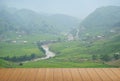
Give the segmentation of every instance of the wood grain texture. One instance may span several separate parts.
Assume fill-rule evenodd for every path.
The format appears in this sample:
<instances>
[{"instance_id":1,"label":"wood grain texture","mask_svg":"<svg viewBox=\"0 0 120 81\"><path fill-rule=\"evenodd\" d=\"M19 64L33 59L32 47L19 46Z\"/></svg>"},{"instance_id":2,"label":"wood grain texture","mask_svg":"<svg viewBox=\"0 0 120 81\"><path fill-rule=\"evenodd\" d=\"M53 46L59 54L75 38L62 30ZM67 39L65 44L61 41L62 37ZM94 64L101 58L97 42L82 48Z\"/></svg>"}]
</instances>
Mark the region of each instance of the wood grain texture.
<instances>
[{"instance_id":1,"label":"wood grain texture","mask_svg":"<svg viewBox=\"0 0 120 81\"><path fill-rule=\"evenodd\" d=\"M27 69L23 68L7 68L9 69L4 68L0 68L0 81L120 81L120 68L25 68Z\"/></svg>"},{"instance_id":2,"label":"wood grain texture","mask_svg":"<svg viewBox=\"0 0 120 81\"><path fill-rule=\"evenodd\" d=\"M102 79L102 81L112 81L112 79L108 76L106 75L104 71L101 70L103 69L95 69L95 70L97 73Z\"/></svg>"}]
</instances>

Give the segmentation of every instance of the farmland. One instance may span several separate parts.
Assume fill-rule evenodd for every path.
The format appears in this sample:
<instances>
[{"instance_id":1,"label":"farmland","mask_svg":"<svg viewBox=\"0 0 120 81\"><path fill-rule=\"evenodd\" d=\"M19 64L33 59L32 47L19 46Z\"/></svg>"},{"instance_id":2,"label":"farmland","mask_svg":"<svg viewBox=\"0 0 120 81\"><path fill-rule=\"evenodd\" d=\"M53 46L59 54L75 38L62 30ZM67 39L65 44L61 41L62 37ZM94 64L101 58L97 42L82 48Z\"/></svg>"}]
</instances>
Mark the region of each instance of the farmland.
<instances>
[{"instance_id":1,"label":"farmland","mask_svg":"<svg viewBox=\"0 0 120 81\"><path fill-rule=\"evenodd\" d=\"M75 17L69 16L70 15L58 14L46 14L40 13L27 9L22 9L12 8L5 6L1 7L0 8L0 67L17 67L28 68L33 67L40 68L38 67L45 68L58 68L60 67L65 68L70 67L68 68L77 67L86 67L84 68L91 67L120 67L120 63L119 65L120 59L120 7L116 6L110 6L97 8L85 18L82 21Z\"/></svg>"}]
</instances>

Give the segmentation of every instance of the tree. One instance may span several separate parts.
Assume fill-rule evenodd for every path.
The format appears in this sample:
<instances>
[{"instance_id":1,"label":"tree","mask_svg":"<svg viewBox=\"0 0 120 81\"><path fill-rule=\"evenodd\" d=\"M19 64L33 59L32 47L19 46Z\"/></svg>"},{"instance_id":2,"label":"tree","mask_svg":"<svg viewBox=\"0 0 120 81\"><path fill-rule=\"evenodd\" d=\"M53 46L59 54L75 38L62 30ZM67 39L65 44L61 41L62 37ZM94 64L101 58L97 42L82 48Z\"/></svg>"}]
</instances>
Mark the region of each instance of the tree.
<instances>
[{"instance_id":1,"label":"tree","mask_svg":"<svg viewBox=\"0 0 120 81\"><path fill-rule=\"evenodd\" d=\"M111 57L107 54L103 55L101 55L101 60L106 61L110 61L111 59Z\"/></svg>"},{"instance_id":2,"label":"tree","mask_svg":"<svg viewBox=\"0 0 120 81\"><path fill-rule=\"evenodd\" d=\"M10 57L8 56L3 58L6 60L10 60Z\"/></svg>"},{"instance_id":3,"label":"tree","mask_svg":"<svg viewBox=\"0 0 120 81\"><path fill-rule=\"evenodd\" d=\"M19 63L20 66L24 65L22 64L24 63Z\"/></svg>"},{"instance_id":4,"label":"tree","mask_svg":"<svg viewBox=\"0 0 120 81\"><path fill-rule=\"evenodd\" d=\"M15 56L11 58L11 61L15 61L14 62L18 61L17 57Z\"/></svg>"},{"instance_id":5,"label":"tree","mask_svg":"<svg viewBox=\"0 0 120 81\"><path fill-rule=\"evenodd\" d=\"M120 57L120 54L114 54L113 58L114 57L117 61Z\"/></svg>"},{"instance_id":6,"label":"tree","mask_svg":"<svg viewBox=\"0 0 120 81\"><path fill-rule=\"evenodd\" d=\"M30 57L32 58L30 59L34 59L36 56L33 52Z\"/></svg>"},{"instance_id":7,"label":"tree","mask_svg":"<svg viewBox=\"0 0 120 81\"><path fill-rule=\"evenodd\" d=\"M57 40L59 41L57 42L59 42L63 41L62 40L59 36Z\"/></svg>"},{"instance_id":8,"label":"tree","mask_svg":"<svg viewBox=\"0 0 120 81\"><path fill-rule=\"evenodd\" d=\"M92 55L92 59L95 60L99 59L98 58L98 56L96 55Z\"/></svg>"}]
</instances>

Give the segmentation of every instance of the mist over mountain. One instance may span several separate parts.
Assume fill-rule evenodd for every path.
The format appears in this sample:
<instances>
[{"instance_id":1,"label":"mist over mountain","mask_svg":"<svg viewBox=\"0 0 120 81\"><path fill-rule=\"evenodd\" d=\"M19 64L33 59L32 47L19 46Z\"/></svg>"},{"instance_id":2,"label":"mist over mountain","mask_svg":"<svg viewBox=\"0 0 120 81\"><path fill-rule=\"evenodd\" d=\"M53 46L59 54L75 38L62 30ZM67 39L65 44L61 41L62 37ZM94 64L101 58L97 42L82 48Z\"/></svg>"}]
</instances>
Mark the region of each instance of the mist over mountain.
<instances>
[{"instance_id":1,"label":"mist over mountain","mask_svg":"<svg viewBox=\"0 0 120 81\"><path fill-rule=\"evenodd\" d=\"M111 1L104 1L104 5L102 1L94 0L92 0L88 2L86 2L87 0L81 1L83 0L68 1L70 0L62 0L58 1L52 0L37 1L39 0L34 1L24 0L19 1L13 0L7 0L3 3L7 5L0 5L0 61L0 67L39 67L56 67L79 67L77 68L84 67L115 67L112 62L109 66L108 62L110 62L114 61L118 63L116 66L120 66L120 10L120 6L107 6L111 4L117 5L119 1L108 3ZM77 17L84 18L83 20L76 18ZM67 4L70 2L72 4ZM88 13L93 12L90 14ZM89 15L86 17L84 16Z\"/></svg>"},{"instance_id":2,"label":"mist over mountain","mask_svg":"<svg viewBox=\"0 0 120 81\"><path fill-rule=\"evenodd\" d=\"M25 31L25 32L30 34L31 33L47 33L56 34L54 33L59 34L61 32L68 31L72 28L76 27L79 22L80 21L76 18L69 16L61 14L50 15L42 14L35 12L31 10L25 9L20 9L12 8L4 7L0 9L0 32L1 34L8 31Z\"/></svg>"},{"instance_id":3,"label":"mist over mountain","mask_svg":"<svg viewBox=\"0 0 120 81\"><path fill-rule=\"evenodd\" d=\"M84 19L80 24L79 28L80 30L80 34L78 35L85 36L95 36L102 35L106 35L110 33L115 33L116 31L116 33L120 31L120 7L118 6L109 6L105 7L102 7L98 8Z\"/></svg>"}]
</instances>

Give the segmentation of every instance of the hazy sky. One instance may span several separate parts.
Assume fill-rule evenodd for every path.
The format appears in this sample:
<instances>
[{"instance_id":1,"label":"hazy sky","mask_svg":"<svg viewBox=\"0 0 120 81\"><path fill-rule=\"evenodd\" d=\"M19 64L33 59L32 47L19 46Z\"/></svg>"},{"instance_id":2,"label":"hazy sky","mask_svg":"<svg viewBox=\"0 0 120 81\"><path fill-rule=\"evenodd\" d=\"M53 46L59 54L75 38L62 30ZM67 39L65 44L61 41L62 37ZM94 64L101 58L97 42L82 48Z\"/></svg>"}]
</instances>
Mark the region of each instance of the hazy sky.
<instances>
[{"instance_id":1,"label":"hazy sky","mask_svg":"<svg viewBox=\"0 0 120 81\"><path fill-rule=\"evenodd\" d=\"M81 18L87 17L86 16L97 8L103 6L110 6L108 5L120 6L120 0L3 0L4 4L5 4L12 7L23 8L31 9L37 11L37 12L50 13L57 14L55 13L65 14ZM1 2L3 1L1 0L0 0Z\"/></svg>"}]
</instances>

